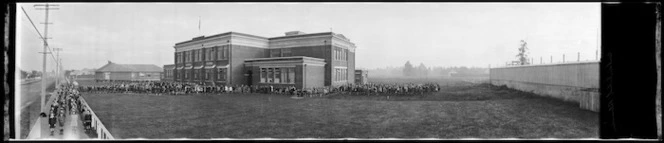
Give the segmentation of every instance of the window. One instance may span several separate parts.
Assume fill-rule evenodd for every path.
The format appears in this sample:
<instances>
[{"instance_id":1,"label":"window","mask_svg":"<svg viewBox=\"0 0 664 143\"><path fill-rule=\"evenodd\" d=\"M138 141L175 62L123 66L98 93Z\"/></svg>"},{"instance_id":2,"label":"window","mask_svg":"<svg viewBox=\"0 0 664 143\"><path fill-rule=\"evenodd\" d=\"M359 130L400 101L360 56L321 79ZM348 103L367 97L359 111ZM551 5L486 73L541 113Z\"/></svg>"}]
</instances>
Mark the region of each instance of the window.
<instances>
[{"instance_id":1,"label":"window","mask_svg":"<svg viewBox=\"0 0 664 143\"><path fill-rule=\"evenodd\" d=\"M260 83L274 83L291 84L295 83L295 68L291 67L285 68L286 67L283 67L279 68L260 68Z\"/></svg>"},{"instance_id":2,"label":"window","mask_svg":"<svg viewBox=\"0 0 664 143\"><path fill-rule=\"evenodd\" d=\"M206 71L205 69L205 79L208 80L209 80L211 75L209 74L211 74L211 70L207 69Z\"/></svg>"},{"instance_id":3,"label":"window","mask_svg":"<svg viewBox=\"0 0 664 143\"><path fill-rule=\"evenodd\" d=\"M209 48L209 51L207 52L208 56L208 61L213 61L214 59L215 48Z\"/></svg>"},{"instance_id":4,"label":"window","mask_svg":"<svg viewBox=\"0 0 664 143\"><path fill-rule=\"evenodd\" d=\"M266 68L261 68L261 78L263 79L261 79L263 83L267 83L268 81L267 74L268 76L267 72L268 74L268 69Z\"/></svg>"},{"instance_id":5,"label":"window","mask_svg":"<svg viewBox=\"0 0 664 143\"><path fill-rule=\"evenodd\" d=\"M196 53L197 55L196 50L192 50L191 52L190 50L190 55L191 57L190 62L195 62L196 60Z\"/></svg>"},{"instance_id":6,"label":"window","mask_svg":"<svg viewBox=\"0 0 664 143\"><path fill-rule=\"evenodd\" d=\"M270 57L280 57L281 55L280 56L281 52L280 54L280 49L271 49L270 52Z\"/></svg>"},{"instance_id":7,"label":"window","mask_svg":"<svg viewBox=\"0 0 664 143\"><path fill-rule=\"evenodd\" d=\"M202 61L203 59L203 49L196 50L198 51L198 61Z\"/></svg>"},{"instance_id":8,"label":"window","mask_svg":"<svg viewBox=\"0 0 664 143\"><path fill-rule=\"evenodd\" d=\"M274 83L281 83L281 72L280 68L274 68Z\"/></svg>"},{"instance_id":9,"label":"window","mask_svg":"<svg viewBox=\"0 0 664 143\"><path fill-rule=\"evenodd\" d=\"M342 60L345 61L346 61L347 54L346 56L347 53L346 50L342 50Z\"/></svg>"},{"instance_id":10,"label":"window","mask_svg":"<svg viewBox=\"0 0 664 143\"><path fill-rule=\"evenodd\" d=\"M226 73L226 68L219 68L218 71L217 75L217 79L220 81L226 81L226 76L227 78Z\"/></svg>"},{"instance_id":11,"label":"window","mask_svg":"<svg viewBox=\"0 0 664 143\"><path fill-rule=\"evenodd\" d=\"M214 48L209 48L207 52L207 56L208 54L207 59L208 61L212 61L213 60L214 52Z\"/></svg>"},{"instance_id":12,"label":"window","mask_svg":"<svg viewBox=\"0 0 664 143\"><path fill-rule=\"evenodd\" d=\"M180 59L179 57L180 63L183 63L184 61L183 56L184 58L184 56L183 52L179 52Z\"/></svg>"},{"instance_id":13,"label":"window","mask_svg":"<svg viewBox=\"0 0 664 143\"><path fill-rule=\"evenodd\" d=\"M192 62L192 52L194 51L187 51L186 54L187 52L186 56L187 54L187 62Z\"/></svg>"},{"instance_id":14,"label":"window","mask_svg":"<svg viewBox=\"0 0 664 143\"><path fill-rule=\"evenodd\" d=\"M179 53L176 52L174 56L175 58L175 62L176 64L179 63L179 58L178 60L179 56L178 57Z\"/></svg>"},{"instance_id":15,"label":"window","mask_svg":"<svg viewBox=\"0 0 664 143\"><path fill-rule=\"evenodd\" d=\"M282 83L288 83L288 73L287 68L280 68L280 76L281 74L280 78L282 81Z\"/></svg>"},{"instance_id":16,"label":"window","mask_svg":"<svg viewBox=\"0 0 664 143\"><path fill-rule=\"evenodd\" d=\"M223 53L223 57L224 59L228 59L229 55L230 50L229 52L230 47L229 49L229 47L225 47L223 50L224 52Z\"/></svg>"},{"instance_id":17,"label":"window","mask_svg":"<svg viewBox=\"0 0 664 143\"><path fill-rule=\"evenodd\" d=\"M338 74L339 70L340 69L336 69L335 67L335 72L334 81L338 81L339 77L338 79L339 73ZM335 56L335 58L336 58L336 57Z\"/></svg>"},{"instance_id":18,"label":"window","mask_svg":"<svg viewBox=\"0 0 664 143\"><path fill-rule=\"evenodd\" d=\"M345 70L341 70L343 71L343 79L344 81L347 80L347 70L343 69Z\"/></svg>"},{"instance_id":19,"label":"window","mask_svg":"<svg viewBox=\"0 0 664 143\"><path fill-rule=\"evenodd\" d=\"M217 50L217 59L221 60L224 54L223 52L224 52L223 48L225 47L218 47Z\"/></svg>"},{"instance_id":20,"label":"window","mask_svg":"<svg viewBox=\"0 0 664 143\"><path fill-rule=\"evenodd\" d=\"M199 50L194 50L194 62L198 62L199 60L200 55L199 54Z\"/></svg>"},{"instance_id":21,"label":"window","mask_svg":"<svg viewBox=\"0 0 664 143\"><path fill-rule=\"evenodd\" d=\"M335 71L334 81L346 81L348 77L347 69L341 68L335 68L335 69L334 73Z\"/></svg>"},{"instance_id":22,"label":"window","mask_svg":"<svg viewBox=\"0 0 664 143\"><path fill-rule=\"evenodd\" d=\"M288 68L288 82L286 83L295 83L295 68Z\"/></svg>"},{"instance_id":23,"label":"window","mask_svg":"<svg viewBox=\"0 0 664 143\"><path fill-rule=\"evenodd\" d=\"M284 48L286 49L282 49L281 52L283 57L288 57L292 56L291 49L289 48Z\"/></svg>"},{"instance_id":24,"label":"window","mask_svg":"<svg viewBox=\"0 0 664 143\"><path fill-rule=\"evenodd\" d=\"M185 70L184 78L187 79L189 78L190 70Z\"/></svg>"},{"instance_id":25,"label":"window","mask_svg":"<svg viewBox=\"0 0 664 143\"><path fill-rule=\"evenodd\" d=\"M194 74L193 72L194 76L193 78L196 79L198 79L198 70L195 69L193 70Z\"/></svg>"},{"instance_id":26,"label":"window","mask_svg":"<svg viewBox=\"0 0 664 143\"><path fill-rule=\"evenodd\" d=\"M195 57L194 55L195 59L195 63L196 62L200 61L200 50L195 50Z\"/></svg>"},{"instance_id":27,"label":"window","mask_svg":"<svg viewBox=\"0 0 664 143\"><path fill-rule=\"evenodd\" d=\"M267 79L268 81L266 82L271 83L275 82L274 81L274 74L273 70L275 69L271 68L268 68L268 75Z\"/></svg>"},{"instance_id":28,"label":"window","mask_svg":"<svg viewBox=\"0 0 664 143\"><path fill-rule=\"evenodd\" d=\"M188 54L189 52L188 51L184 51L183 53L184 59L182 59L186 62L189 62L189 58L188 60L189 57Z\"/></svg>"},{"instance_id":29,"label":"window","mask_svg":"<svg viewBox=\"0 0 664 143\"><path fill-rule=\"evenodd\" d=\"M222 60L222 59L226 59L228 58L229 48L226 46L220 46L222 47L218 47L217 52L217 59Z\"/></svg>"},{"instance_id":30,"label":"window","mask_svg":"<svg viewBox=\"0 0 664 143\"><path fill-rule=\"evenodd\" d=\"M205 49L202 49L203 57L203 61L208 61L209 55L209 50L207 48L203 48Z\"/></svg>"}]
</instances>

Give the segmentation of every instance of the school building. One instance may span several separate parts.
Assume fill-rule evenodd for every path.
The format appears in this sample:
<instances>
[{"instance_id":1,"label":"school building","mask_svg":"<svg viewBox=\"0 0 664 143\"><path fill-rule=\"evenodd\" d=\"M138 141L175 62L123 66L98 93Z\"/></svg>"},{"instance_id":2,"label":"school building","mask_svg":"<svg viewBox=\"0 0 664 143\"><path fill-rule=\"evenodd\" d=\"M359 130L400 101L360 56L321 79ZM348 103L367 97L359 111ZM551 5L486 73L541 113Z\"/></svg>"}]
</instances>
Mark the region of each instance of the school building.
<instances>
[{"instance_id":1,"label":"school building","mask_svg":"<svg viewBox=\"0 0 664 143\"><path fill-rule=\"evenodd\" d=\"M282 36L269 38L236 32L228 32L210 36L202 36L186 41L175 44L175 60L172 72L174 81L191 82L206 84L251 85L294 86L298 88L303 88L329 86L336 86L354 83L355 59L355 44L343 35L331 32L327 32L307 34L299 31L287 32Z\"/></svg>"}]
</instances>

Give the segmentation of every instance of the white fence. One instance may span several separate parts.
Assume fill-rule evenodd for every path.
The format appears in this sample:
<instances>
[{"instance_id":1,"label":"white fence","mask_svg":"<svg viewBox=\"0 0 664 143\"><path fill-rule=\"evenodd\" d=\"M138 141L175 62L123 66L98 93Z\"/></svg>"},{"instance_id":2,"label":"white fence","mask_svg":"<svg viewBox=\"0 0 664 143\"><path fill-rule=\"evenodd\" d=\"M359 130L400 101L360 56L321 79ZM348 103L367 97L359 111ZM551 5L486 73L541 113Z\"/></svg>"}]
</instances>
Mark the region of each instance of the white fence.
<instances>
[{"instance_id":1,"label":"white fence","mask_svg":"<svg viewBox=\"0 0 664 143\"><path fill-rule=\"evenodd\" d=\"M80 101L82 105L86 105L85 106L90 113L92 117L92 120L91 125L92 129L96 131L97 135L97 139L115 139L111 134L107 128L103 125L101 121L88 104L82 96L81 95Z\"/></svg>"},{"instance_id":2,"label":"white fence","mask_svg":"<svg viewBox=\"0 0 664 143\"><path fill-rule=\"evenodd\" d=\"M546 96L549 96L567 101L578 102L581 108L593 111L599 111L599 61L591 62L579 62L552 64L515 66L490 68L490 83L496 85L505 85L511 88Z\"/></svg>"}]
</instances>

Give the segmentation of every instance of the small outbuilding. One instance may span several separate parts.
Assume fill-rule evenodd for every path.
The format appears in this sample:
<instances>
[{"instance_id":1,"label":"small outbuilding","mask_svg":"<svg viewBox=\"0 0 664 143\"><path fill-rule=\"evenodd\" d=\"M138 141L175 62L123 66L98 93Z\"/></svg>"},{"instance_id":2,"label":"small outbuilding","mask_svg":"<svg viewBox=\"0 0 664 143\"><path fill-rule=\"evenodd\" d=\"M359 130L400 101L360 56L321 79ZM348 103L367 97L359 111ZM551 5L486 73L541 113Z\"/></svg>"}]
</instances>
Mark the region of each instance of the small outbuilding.
<instances>
[{"instance_id":1,"label":"small outbuilding","mask_svg":"<svg viewBox=\"0 0 664 143\"><path fill-rule=\"evenodd\" d=\"M355 84L367 84L368 82L368 71L366 70L355 70Z\"/></svg>"}]
</instances>

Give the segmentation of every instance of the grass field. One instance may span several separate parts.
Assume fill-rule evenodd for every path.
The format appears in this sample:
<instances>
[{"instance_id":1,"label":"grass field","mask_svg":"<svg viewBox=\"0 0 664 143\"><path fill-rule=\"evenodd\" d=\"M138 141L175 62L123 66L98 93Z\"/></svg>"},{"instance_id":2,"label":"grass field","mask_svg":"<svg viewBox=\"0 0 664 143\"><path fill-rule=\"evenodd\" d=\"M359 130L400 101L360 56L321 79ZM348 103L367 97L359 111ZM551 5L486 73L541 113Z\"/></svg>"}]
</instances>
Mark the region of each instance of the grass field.
<instances>
[{"instance_id":1,"label":"grass field","mask_svg":"<svg viewBox=\"0 0 664 143\"><path fill-rule=\"evenodd\" d=\"M300 138L304 137L321 138L462 138L598 138L598 113L579 109L578 105L540 96L485 84L473 85L457 85L463 82L450 82L458 84L443 87L441 92L420 96L405 97L401 96L368 96L335 96L308 98L298 100L281 95L247 94L219 95L167 96L115 94L104 94L84 95L86 99L105 125L116 138L261 138L265 137L282 138Z\"/></svg>"}]
</instances>

